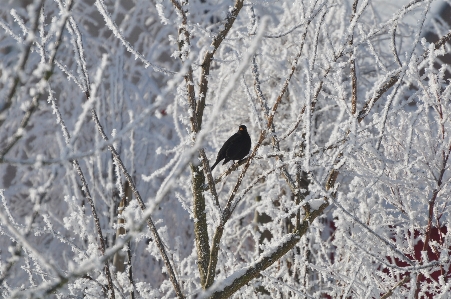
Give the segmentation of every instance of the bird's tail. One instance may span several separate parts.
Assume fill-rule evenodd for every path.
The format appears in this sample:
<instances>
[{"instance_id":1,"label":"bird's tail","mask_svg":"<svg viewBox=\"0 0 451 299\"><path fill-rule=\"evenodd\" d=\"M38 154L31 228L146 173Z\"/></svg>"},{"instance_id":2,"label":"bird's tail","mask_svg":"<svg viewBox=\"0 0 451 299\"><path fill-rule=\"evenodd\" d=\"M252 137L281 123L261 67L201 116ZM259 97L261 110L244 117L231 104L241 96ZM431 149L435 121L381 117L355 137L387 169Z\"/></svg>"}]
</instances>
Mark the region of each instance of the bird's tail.
<instances>
[{"instance_id":1,"label":"bird's tail","mask_svg":"<svg viewBox=\"0 0 451 299\"><path fill-rule=\"evenodd\" d=\"M212 172L215 167L219 162L220 161L216 161L212 167L211 166L211 170Z\"/></svg>"}]
</instances>

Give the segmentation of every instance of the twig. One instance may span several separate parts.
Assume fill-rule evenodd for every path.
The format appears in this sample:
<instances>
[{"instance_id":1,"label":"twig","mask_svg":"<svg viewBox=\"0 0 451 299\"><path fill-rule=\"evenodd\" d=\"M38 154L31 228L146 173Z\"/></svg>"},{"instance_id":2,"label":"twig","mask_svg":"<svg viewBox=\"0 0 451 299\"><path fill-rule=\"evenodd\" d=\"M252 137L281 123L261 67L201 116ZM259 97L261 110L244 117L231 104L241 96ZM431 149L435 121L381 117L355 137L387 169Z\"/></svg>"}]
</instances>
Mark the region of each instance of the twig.
<instances>
[{"instance_id":1,"label":"twig","mask_svg":"<svg viewBox=\"0 0 451 299\"><path fill-rule=\"evenodd\" d=\"M361 122L366 116L374 105L390 88L394 86L396 82L400 79L401 71L401 67L396 70L391 72L388 78L384 82L380 84L377 90L376 90L371 98L367 100L364 106L358 115L358 121ZM438 49L451 39L451 30L436 42L434 44L434 49L436 50ZM429 54L429 49L416 61L416 64L420 64Z\"/></svg>"},{"instance_id":2,"label":"twig","mask_svg":"<svg viewBox=\"0 0 451 299\"><path fill-rule=\"evenodd\" d=\"M77 160L74 160L73 163L75 169L81 180L82 184L82 189L91 207L91 209L100 243L100 251L102 255L105 255L105 243L100 223L92 197L90 193L88 185L86 181L83 173ZM105 273L107 277L108 283L108 288L110 292L109 297L114 299L115 297L114 288L108 263L108 261L105 261L104 268Z\"/></svg>"},{"instance_id":3,"label":"twig","mask_svg":"<svg viewBox=\"0 0 451 299\"><path fill-rule=\"evenodd\" d=\"M133 54L133 55L141 60L146 68L150 66L154 71L162 73L166 75L175 74L175 73L162 67L156 65L150 62L140 53L133 48L130 44L122 35L121 31L112 19L109 13L104 5L103 1L96 0L95 5L100 13L103 17L107 26L113 33L115 37L119 39L129 52Z\"/></svg>"},{"instance_id":4,"label":"twig","mask_svg":"<svg viewBox=\"0 0 451 299\"><path fill-rule=\"evenodd\" d=\"M29 37L25 40L24 49L18 61L17 66L15 70L15 75L12 80L13 82L4 103L0 107L0 128L6 119L6 110L11 106L13 98L15 94L20 81L20 76L23 72L27 61L31 52L31 48L34 41L35 32L38 26L39 18L39 12L42 8L44 4L44 0L37 0L35 4L35 12L31 16L31 21L32 25L30 30L28 33Z\"/></svg>"},{"instance_id":5,"label":"twig","mask_svg":"<svg viewBox=\"0 0 451 299\"><path fill-rule=\"evenodd\" d=\"M207 175L208 180L215 206L220 210L219 202L208 161L203 148L199 148L199 154L203 167L203 172L195 163L190 163L192 181L193 201L193 213L196 220L194 224L194 233L198 260L197 262L202 286L205 285L209 260L209 254L210 250L209 243L208 228L205 210L205 197L203 193L202 187L205 181L205 175ZM184 77L190 111L190 119L191 131L193 135L192 141L195 141L196 134L199 133L203 118L198 116L196 98L193 79L193 71L190 64ZM176 0L171 1L181 17L181 23L178 29L178 45L180 53L179 57L183 63L189 58L190 35L187 30L188 24L186 12L184 10L181 3Z\"/></svg>"},{"instance_id":6,"label":"twig","mask_svg":"<svg viewBox=\"0 0 451 299\"><path fill-rule=\"evenodd\" d=\"M394 290L399 287L406 283L410 280L411 277L408 275L406 275L406 276L388 291L387 293L380 297L380 299L384 299L388 298L392 295Z\"/></svg>"},{"instance_id":7,"label":"twig","mask_svg":"<svg viewBox=\"0 0 451 299\"><path fill-rule=\"evenodd\" d=\"M33 245L29 243L25 235L21 234L15 226L11 224L7 216L3 212L1 208L0 213L0 218L2 225L6 227L14 236L17 240L17 242L22 244L22 246L28 250L34 257L36 259L46 268L52 272L59 277L64 277L63 272L52 263L45 257L41 255L37 249ZM0 191L0 196L4 198L3 192L4 191Z\"/></svg>"},{"instance_id":8,"label":"twig","mask_svg":"<svg viewBox=\"0 0 451 299\"><path fill-rule=\"evenodd\" d=\"M391 50L392 50L395 62L397 63L400 68L402 66L396 47L396 39L395 41L396 36L396 32L398 24L396 21L392 28L391 33Z\"/></svg>"},{"instance_id":9,"label":"twig","mask_svg":"<svg viewBox=\"0 0 451 299\"><path fill-rule=\"evenodd\" d=\"M201 77L199 95L199 99L196 109L197 121L199 125L199 129L200 131L202 121L204 108L208 90L208 80L210 69L210 65L214 55L217 50L227 35L243 6L244 0L236 0L235 4L228 14L225 21L224 28L214 37L212 42L205 55L201 65L202 65Z\"/></svg>"},{"instance_id":10,"label":"twig","mask_svg":"<svg viewBox=\"0 0 451 299\"><path fill-rule=\"evenodd\" d=\"M270 247L274 250L261 254L259 259L254 262L250 265L226 278L223 281L219 282L206 292L200 296L203 298L228 298L238 290L260 274L260 272L266 269L283 256L294 247L307 232L310 225L318 216L322 215L325 208L330 204L324 203L319 208L319 209L313 212L308 219L304 219L297 230L293 233L285 235L277 245Z\"/></svg>"},{"instance_id":11,"label":"twig","mask_svg":"<svg viewBox=\"0 0 451 299\"><path fill-rule=\"evenodd\" d=\"M208 188L211 192L213 196L214 200L214 202L220 213L222 213L222 210L220 206L218 196L215 185L216 183L213 178L211 170L209 164L208 159L203 148L199 149L199 154L202 160L202 164L204 172L204 173L207 177L209 188Z\"/></svg>"},{"instance_id":12,"label":"twig","mask_svg":"<svg viewBox=\"0 0 451 299\"><path fill-rule=\"evenodd\" d=\"M0 278L0 285L2 285L4 280L6 279L9 274L9 272L14 264L18 261L18 258L21 254L22 246L18 241L16 245L12 250L12 255L7 264L2 266ZM23 234L24 238L27 239L29 235L32 231L33 224L37 217L39 213L39 208L42 202L42 201L46 194L45 192L39 192L38 188L38 200L36 200L34 210L28 223ZM54 181L56 174L52 173L49 178L47 183L43 186L42 190L47 190ZM11 215L6 207L6 202L4 202L3 210L7 210L8 219ZM5 200L4 196L2 191L0 191L0 196Z\"/></svg>"},{"instance_id":13,"label":"twig","mask_svg":"<svg viewBox=\"0 0 451 299\"><path fill-rule=\"evenodd\" d=\"M163 242L150 215L147 219L147 224L149 228L154 236L158 249L159 249L166 267L169 274L170 279L173 285L178 298L184 298L181 288L177 280L176 276L165 249ZM120 157L116 151L113 145L108 145L108 148L112 154L115 161L126 178L138 202L140 207L143 211L147 209L138 190L137 189L133 179L127 170ZM92 118L103 140L108 141L108 138L103 129L98 118L96 111L93 109L91 109ZM89 100L89 92L87 92L87 100Z\"/></svg>"},{"instance_id":14,"label":"twig","mask_svg":"<svg viewBox=\"0 0 451 299\"><path fill-rule=\"evenodd\" d=\"M351 113L354 114L356 113L357 93L357 78L356 73L355 56L356 52L354 47L351 56L350 64L351 78ZM359 0L354 0L354 2L352 6L353 14L352 12L351 22L353 22L355 17L357 7L358 3ZM349 45L352 46L353 44L353 32L350 37Z\"/></svg>"},{"instance_id":15,"label":"twig","mask_svg":"<svg viewBox=\"0 0 451 299\"><path fill-rule=\"evenodd\" d=\"M390 242L376 233L365 224L356 217L349 212L339 203L334 199L334 196L330 196L331 201L343 212L351 218L358 223L366 230L384 243L388 246L395 252L399 255L399 257L410 265L414 266L413 262L403 253L399 250ZM333 189L337 178L339 173L338 169L334 169L335 166L331 169L327 180L324 192L327 193ZM340 152L334 164L335 165L338 165L343 152ZM312 180L321 188L322 188L321 184L312 176Z\"/></svg>"},{"instance_id":16,"label":"twig","mask_svg":"<svg viewBox=\"0 0 451 299\"><path fill-rule=\"evenodd\" d=\"M61 43L62 38L62 34L65 28L67 20L69 16L69 11L71 10L73 2L69 0L65 7L61 9L64 9L64 13L62 13L62 18L59 23L60 23L59 29L56 33L54 46L50 52L48 61L45 65L46 71L42 74L43 76L38 84L39 86L41 82L48 82L53 73L54 65L56 54L58 50ZM38 101L43 92L44 91L40 91L34 95L30 104L27 109L23 118L15 134L9 138L8 142L0 152L0 163L4 162L4 157L19 140L24 135L24 131L32 115L36 110L38 106ZM41 54L45 55L44 50ZM0 120L0 127L1 125L1 118Z\"/></svg>"},{"instance_id":17,"label":"twig","mask_svg":"<svg viewBox=\"0 0 451 299\"><path fill-rule=\"evenodd\" d=\"M220 240L221 240L224 228L233 211L233 205L234 199L248 169L258 150L262 144L268 132L272 131L274 116L281 101L288 87L290 81L296 69L300 57L302 53L303 44L305 39L305 35L307 31L307 26L305 29L303 42L301 42L301 46L292 64L290 72L284 82L277 98L271 110L267 110L267 127L263 130L261 130L260 136L252 152L249 156L243 169L240 174L236 183L230 194L225 207L223 211L220 223L215 231L210 254L210 261L208 267L208 274L206 284L206 288L210 287L214 281ZM287 171L283 173L288 176L286 177L288 183L290 177ZM293 187L293 193L297 193ZM294 183L288 185L294 186ZM310 25L311 18L308 23ZM265 107L263 111L266 111ZM275 144L277 146L277 140Z\"/></svg>"}]
</instances>

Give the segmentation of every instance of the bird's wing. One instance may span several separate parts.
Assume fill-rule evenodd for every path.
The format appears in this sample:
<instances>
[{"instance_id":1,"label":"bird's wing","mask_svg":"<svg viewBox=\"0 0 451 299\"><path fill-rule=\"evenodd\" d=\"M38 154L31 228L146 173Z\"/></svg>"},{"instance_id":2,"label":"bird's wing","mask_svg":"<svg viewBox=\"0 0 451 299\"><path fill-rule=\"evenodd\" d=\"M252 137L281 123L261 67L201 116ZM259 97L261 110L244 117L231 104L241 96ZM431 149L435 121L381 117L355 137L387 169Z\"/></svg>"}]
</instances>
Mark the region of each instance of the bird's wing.
<instances>
[{"instance_id":1,"label":"bird's wing","mask_svg":"<svg viewBox=\"0 0 451 299\"><path fill-rule=\"evenodd\" d=\"M245 156L248 152L249 151L247 148L246 144L246 140L245 136L238 134L238 136L232 140L227 150L226 155L230 160L236 160L240 159Z\"/></svg>"},{"instance_id":2,"label":"bird's wing","mask_svg":"<svg viewBox=\"0 0 451 299\"><path fill-rule=\"evenodd\" d=\"M239 135L240 134L236 133L230 137L223 145L219 151L217 156L220 160L224 159L227 155L228 150L230 147L235 141Z\"/></svg>"}]
</instances>

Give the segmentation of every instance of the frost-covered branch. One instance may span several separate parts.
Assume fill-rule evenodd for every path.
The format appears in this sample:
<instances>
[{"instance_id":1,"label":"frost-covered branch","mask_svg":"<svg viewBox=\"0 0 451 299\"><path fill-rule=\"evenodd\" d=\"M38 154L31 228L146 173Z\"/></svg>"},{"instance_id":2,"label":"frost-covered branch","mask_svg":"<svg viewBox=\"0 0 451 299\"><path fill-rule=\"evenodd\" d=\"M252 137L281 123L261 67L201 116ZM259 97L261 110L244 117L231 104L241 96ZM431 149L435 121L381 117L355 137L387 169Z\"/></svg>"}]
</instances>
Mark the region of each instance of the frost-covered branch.
<instances>
[{"instance_id":1,"label":"frost-covered branch","mask_svg":"<svg viewBox=\"0 0 451 299\"><path fill-rule=\"evenodd\" d=\"M117 297L135 299L177 297L239 298L348 297L357 298L418 297L445 298L450 290L450 250L451 178L449 169L451 112L450 67L443 62L450 53L451 30L437 8L448 0L412 0L387 4L383 0L245 1L141 1L36 0L30 1L7 1L0 8L0 82L1 114L0 183L4 198L0 224L0 291L2 298L47 297L100 298ZM217 166L214 178L209 164L235 127L245 123L252 140L251 150L243 160ZM118 208L125 195L128 203Z\"/></svg>"},{"instance_id":2,"label":"frost-covered branch","mask_svg":"<svg viewBox=\"0 0 451 299\"><path fill-rule=\"evenodd\" d=\"M350 64L351 78L351 113L354 114L356 113L357 101L357 81L356 68L354 54L354 50L351 54ZM353 22L355 17L358 3L358 0L354 0L354 2L352 6L352 13L351 22ZM350 39L349 43L351 47L353 44L353 34L352 33Z\"/></svg>"},{"instance_id":3,"label":"frost-covered branch","mask_svg":"<svg viewBox=\"0 0 451 299\"><path fill-rule=\"evenodd\" d=\"M377 101L392 87L397 83L400 78L401 70L397 69L390 73L378 87L375 91L371 98L366 101L362 109L358 115L358 121L361 122L366 116ZM434 44L434 49L437 50L450 40L451 40L451 30L447 34L442 37L436 42ZM429 52L425 52L422 57L415 62L418 66L427 56Z\"/></svg>"},{"instance_id":4,"label":"frost-covered branch","mask_svg":"<svg viewBox=\"0 0 451 299\"><path fill-rule=\"evenodd\" d=\"M150 66L154 71L162 73L166 75L170 74L174 74L174 72L158 66L148 61L142 54L135 50L127 40L122 35L121 31L112 19L105 6L104 0L96 0L95 5L98 10L104 19L105 23L115 36L115 37L119 39L129 52L135 56L135 59L139 58L144 64L146 68Z\"/></svg>"},{"instance_id":5,"label":"frost-covered branch","mask_svg":"<svg viewBox=\"0 0 451 299\"><path fill-rule=\"evenodd\" d=\"M1 127L6 119L6 112L11 106L13 98L16 92L18 86L21 80L20 79L23 73L30 54L32 47L34 41L35 43L35 36L39 22L39 13L43 7L44 1L42 0L36 0L31 9L34 10L30 17L32 25L30 29L27 33L27 37L24 42L23 49L20 57L14 70L15 73L9 90L5 98L0 105L0 125Z\"/></svg>"},{"instance_id":6,"label":"frost-covered branch","mask_svg":"<svg viewBox=\"0 0 451 299\"><path fill-rule=\"evenodd\" d=\"M203 294L201 298L228 298L247 283L258 276L260 272L266 269L278 260L296 245L308 230L308 228L315 219L322 214L324 210L328 205L327 202L319 207L319 209L313 212L308 219L303 220L298 230L285 236L278 242L271 247L271 249L261 254L260 258L248 266L237 271L222 281L217 282Z\"/></svg>"},{"instance_id":7,"label":"frost-covered branch","mask_svg":"<svg viewBox=\"0 0 451 299\"><path fill-rule=\"evenodd\" d=\"M29 122L31 117L38 107L38 101L45 90L43 86L49 81L53 73L56 54L58 51L69 14L71 8L73 3L72 0L69 0L62 11L63 16L59 22L56 30L54 46L52 47L51 51L48 55L48 62L42 64L38 72L41 77L38 82L35 94L30 102L25 114L20 123L15 134L12 135L7 141L7 143L0 152L0 163L4 162L4 157L19 140L23 137L25 129ZM16 86L19 82L18 79L14 79L13 89L10 94L12 99ZM47 59L46 51L42 50L41 55L42 55L41 60L44 61ZM25 56L23 65L19 65L22 70L27 59ZM0 117L0 127L1 125L1 115ZM8 104L5 106L5 110L9 104ZM7 103L11 101L10 99Z\"/></svg>"},{"instance_id":8,"label":"frost-covered branch","mask_svg":"<svg viewBox=\"0 0 451 299\"><path fill-rule=\"evenodd\" d=\"M199 99L196 108L196 114L198 121L198 123L202 123L203 116L206 103L207 94L208 90L209 79L211 64L213 57L227 35L232 27L240 12L243 6L244 2L243 0L236 0L234 5L232 9L228 11L223 28L213 39L210 46L208 46L201 65L201 73L200 80ZM202 128L200 124L199 129Z\"/></svg>"},{"instance_id":9,"label":"frost-covered branch","mask_svg":"<svg viewBox=\"0 0 451 299\"><path fill-rule=\"evenodd\" d=\"M181 288L174 271L166 251L164 244L150 215L147 218L147 224L155 239L155 241L161 254L173 285L178 298L184 298ZM146 207L138 190L137 189L133 179L127 170L120 157L113 146L114 145L109 145L108 148L112 154L115 161L127 180L140 206L141 210L146 210ZM91 111L92 117L101 136L106 142L108 139L101 125L96 112L93 108Z\"/></svg>"}]
</instances>

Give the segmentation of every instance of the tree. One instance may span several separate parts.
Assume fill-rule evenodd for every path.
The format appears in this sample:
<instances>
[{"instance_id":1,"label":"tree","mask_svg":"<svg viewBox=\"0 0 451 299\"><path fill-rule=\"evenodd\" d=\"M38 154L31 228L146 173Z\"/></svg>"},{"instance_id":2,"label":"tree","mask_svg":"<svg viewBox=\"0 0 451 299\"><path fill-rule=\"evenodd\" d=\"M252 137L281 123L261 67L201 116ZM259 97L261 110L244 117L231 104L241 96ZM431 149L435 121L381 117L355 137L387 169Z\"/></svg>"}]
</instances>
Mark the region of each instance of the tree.
<instances>
[{"instance_id":1,"label":"tree","mask_svg":"<svg viewBox=\"0 0 451 299\"><path fill-rule=\"evenodd\" d=\"M450 290L449 184L450 124L450 67L440 61L450 50L451 32L444 21L434 17L430 8L445 2L413 0L399 7L389 7L381 1L196 1L111 1L35 0L24 8L11 1L0 10L1 17L0 168L3 179L1 221L1 297L110 298L265 298L380 298L445 298ZM246 125L253 141L248 158L209 170L221 145L242 124ZM421 36L430 31L440 38L431 44Z\"/></svg>"}]
</instances>

